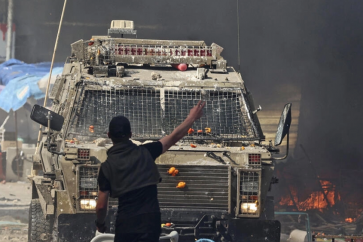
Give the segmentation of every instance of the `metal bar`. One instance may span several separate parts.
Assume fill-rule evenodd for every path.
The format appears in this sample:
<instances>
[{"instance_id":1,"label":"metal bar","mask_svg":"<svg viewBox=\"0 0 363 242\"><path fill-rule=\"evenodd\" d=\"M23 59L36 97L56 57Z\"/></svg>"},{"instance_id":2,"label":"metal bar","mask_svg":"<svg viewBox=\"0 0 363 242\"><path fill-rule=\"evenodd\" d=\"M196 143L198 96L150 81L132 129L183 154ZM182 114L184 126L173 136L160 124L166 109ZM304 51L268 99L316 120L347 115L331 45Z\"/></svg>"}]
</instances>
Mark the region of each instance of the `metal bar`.
<instances>
[{"instance_id":1,"label":"metal bar","mask_svg":"<svg viewBox=\"0 0 363 242\"><path fill-rule=\"evenodd\" d=\"M56 52L61 29L62 24L66 6L67 2L67 0L64 0L64 4L63 7L60 21L57 34L56 40L53 53L50 70L47 86L45 97L43 105L45 108L47 101L50 84L52 73L55 57ZM42 134L41 129L42 128L40 124L40 131L39 129L37 144L36 150L35 154L38 151L41 137Z\"/></svg>"},{"instance_id":2,"label":"metal bar","mask_svg":"<svg viewBox=\"0 0 363 242\"><path fill-rule=\"evenodd\" d=\"M17 117L17 111L14 111L15 127L15 134L16 150L17 170L17 175L18 181L20 180L19 169L20 166L19 161L19 154L18 139L17 141L18 136L18 132Z\"/></svg>"},{"instance_id":3,"label":"metal bar","mask_svg":"<svg viewBox=\"0 0 363 242\"><path fill-rule=\"evenodd\" d=\"M13 57L11 55L12 41L12 31L13 13L13 0L8 0L8 11L7 28L7 35L6 52L6 60L8 60Z\"/></svg>"},{"instance_id":4,"label":"metal bar","mask_svg":"<svg viewBox=\"0 0 363 242\"><path fill-rule=\"evenodd\" d=\"M286 152L285 156L282 157L272 158L274 160L283 160L287 158L289 150L289 131L287 134L287 139ZM325 200L326 198L327 200L326 195L323 195L325 196ZM327 199L328 204L330 204L328 200ZM267 160L271 160L269 159L271 158L267 159ZM323 190L323 194L325 194L324 192Z\"/></svg>"}]
</instances>

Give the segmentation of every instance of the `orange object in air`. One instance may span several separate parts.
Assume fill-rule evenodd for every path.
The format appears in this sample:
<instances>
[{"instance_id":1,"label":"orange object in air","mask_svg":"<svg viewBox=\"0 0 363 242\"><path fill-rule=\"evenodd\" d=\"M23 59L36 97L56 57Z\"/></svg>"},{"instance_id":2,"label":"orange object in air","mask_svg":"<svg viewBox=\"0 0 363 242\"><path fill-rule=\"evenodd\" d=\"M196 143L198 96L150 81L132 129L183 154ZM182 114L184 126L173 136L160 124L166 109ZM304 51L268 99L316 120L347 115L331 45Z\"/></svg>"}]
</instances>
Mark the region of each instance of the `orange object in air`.
<instances>
[{"instance_id":1,"label":"orange object in air","mask_svg":"<svg viewBox=\"0 0 363 242\"><path fill-rule=\"evenodd\" d=\"M196 148L197 146L193 144L189 145L193 148Z\"/></svg>"},{"instance_id":2,"label":"orange object in air","mask_svg":"<svg viewBox=\"0 0 363 242\"><path fill-rule=\"evenodd\" d=\"M175 167L171 167L168 171L168 174L172 175L176 169Z\"/></svg>"},{"instance_id":3,"label":"orange object in air","mask_svg":"<svg viewBox=\"0 0 363 242\"><path fill-rule=\"evenodd\" d=\"M172 174L172 176L176 176L179 172L176 168Z\"/></svg>"},{"instance_id":4,"label":"orange object in air","mask_svg":"<svg viewBox=\"0 0 363 242\"><path fill-rule=\"evenodd\" d=\"M199 130L196 132L200 133L203 133L203 130Z\"/></svg>"},{"instance_id":5,"label":"orange object in air","mask_svg":"<svg viewBox=\"0 0 363 242\"><path fill-rule=\"evenodd\" d=\"M194 129L190 128L188 131L188 134L190 134L194 133Z\"/></svg>"},{"instance_id":6,"label":"orange object in air","mask_svg":"<svg viewBox=\"0 0 363 242\"><path fill-rule=\"evenodd\" d=\"M178 188L185 188L186 184L185 182L179 182L177 186L175 187Z\"/></svg>"},{"instance_id":7,"label":"orange object in air","mask_svg":"<svg viewBox=\"0 0 363 242\"><path fill-rule=\"evenodd\" d=\"M166 223L165 226L170 227L171 225L171 223Z\"/></svg>"},{"instance_id":8,"label":"orange object in air","mask_svg":"<svg viewBox=\"0 0 363 242\"><path fill-rule=\"evenodd\" d=\"M89 126L90 129L94 129L94 126L92 125Z\"/></svg>"}]
</instances>

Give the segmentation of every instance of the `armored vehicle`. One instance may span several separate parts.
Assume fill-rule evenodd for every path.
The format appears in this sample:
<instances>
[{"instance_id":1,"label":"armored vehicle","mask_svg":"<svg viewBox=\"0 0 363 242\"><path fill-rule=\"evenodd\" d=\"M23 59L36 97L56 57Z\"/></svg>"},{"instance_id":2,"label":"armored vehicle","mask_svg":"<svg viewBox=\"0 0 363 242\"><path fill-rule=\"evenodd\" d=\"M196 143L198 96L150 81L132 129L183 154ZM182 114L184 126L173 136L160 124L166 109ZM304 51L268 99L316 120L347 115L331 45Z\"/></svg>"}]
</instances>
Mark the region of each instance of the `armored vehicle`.
<instances>
[{"instance_id":1,"label":"armored vehicle","mask_svg":"<svg viewBox=\"0 0 363 242\"><path fill-rule=\"evenodd\" d=\"M279 151L274 145L261 145L264 137L253 102L252 97L239 73L221 57L222 48L215 43L209 46L203 41L184 41L136 39L132 21L113 21L107 36L94 36L89 40L80 40L72 44L72 53L65 63L62 75L58 77L50 93L53 103L51 111L39 106L33 108L32 119L47 127L34 158L32 182L32 199L30 212L29 241L90 241L95 233L95 210L98 192L97 178L100 165L107 157L107 150L113 145L107 137L108 124L113 116L124 115L131 121L133 141L139 144L156 140L171 133L187 116L191 108L200 100L206 101L203 117L195 123L184 138L156 160L162 179L158 187L158 195L162 216L162 230L166 235L175 230L179 235L179 241L191 241L201 238L208 238L218 241L239 241L246 235L273 241L279 236L279 225L265 208L269 203L266 195L274 180L274 153ZM275 145L279 145L286 134L291 120L290 103L285 108L279 124ZM110 232L114 231L114 218L117 207L117 200L109 199L108 227Z\"/></svg>"}]
</instances>

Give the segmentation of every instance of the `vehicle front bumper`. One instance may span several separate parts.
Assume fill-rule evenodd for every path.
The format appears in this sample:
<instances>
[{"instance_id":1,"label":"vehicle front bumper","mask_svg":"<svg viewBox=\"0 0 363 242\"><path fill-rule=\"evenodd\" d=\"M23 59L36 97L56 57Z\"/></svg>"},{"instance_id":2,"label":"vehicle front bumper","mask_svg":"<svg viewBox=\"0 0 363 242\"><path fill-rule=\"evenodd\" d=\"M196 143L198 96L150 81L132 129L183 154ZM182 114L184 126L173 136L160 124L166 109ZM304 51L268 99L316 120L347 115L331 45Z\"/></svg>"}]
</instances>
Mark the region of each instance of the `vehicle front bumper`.
<instances>
[{"instance_id":1,"label":"vehicle front bumper","mask_svg":"<svg viewBox=\"0 0 363 242\"><path fill-rule=\"evenodd\" d=\"M57 234L55 237L57 242L66 242L83 241L87 242L92 240L95 236L96 232L96 228L95 224L96 214L94 213L79 213L77 214L62 214L58 216L58 222L57 220L58 225ZM113 225L114 219L106 218L107 233L113 232ZM112 228L110 232L110 227Z\"/></svg>"},{"instance_id":2,"label":"vehicle front bumper","mask_svg":"<svg viewBox=\"0 0 363 242\"><path fill-rule=\"evenodd\" d=\"M243 219L228 218L230 219L220 220L210 224L211 227L198 225L194 226L189 223L180 224L176 223L174 228L163 229L164 234L168 234L175 229L179 234L179 242L188 241L194 241L195 239L206 238L214 239L215 241L252 242L268 241L271 242L279 242L280 240L281 225L279 221L275 220ZM61 242L86 241L90 241L95 237L96 231L96 227L94 222L96 217L94 213L81 213L77 214L62 214L58 216L58 233L56 241ZM114 224L115 218L113 216L107 218L106 223L107 229L108 227L107 233L114 233ZM213 216L206 216L205 219L206 225L208 222ZM201 225L202 223L195 221Z\"/></svg>"}]
</instances>

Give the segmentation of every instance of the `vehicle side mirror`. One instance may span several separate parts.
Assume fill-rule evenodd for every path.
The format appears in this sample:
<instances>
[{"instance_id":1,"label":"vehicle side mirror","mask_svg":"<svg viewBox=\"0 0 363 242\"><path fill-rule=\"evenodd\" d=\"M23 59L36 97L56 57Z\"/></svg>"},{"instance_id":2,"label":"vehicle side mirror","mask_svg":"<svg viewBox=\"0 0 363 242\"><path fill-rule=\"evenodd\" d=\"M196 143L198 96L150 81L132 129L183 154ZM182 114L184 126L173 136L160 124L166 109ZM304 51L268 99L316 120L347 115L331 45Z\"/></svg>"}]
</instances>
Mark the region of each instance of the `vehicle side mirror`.
<instances>
[{"instance_id":1,"label":"vehicle side mirror","mask_svg":"<svg viewBox=\"0 0 363 242\"><path fill-rule=\"evenodd\" d=\"M30 118L37 123L38 123L46 127L48 127L48 120L50 120L50 129L57 131L61 131L64 121L64 117L50 110L36 104L37 105L34 105L32 110L31 113ZM50 114L50 116L47 115Z\"/></svg>"},{"instance_id":2,"label":"vehicle side mirror","mask_svg":"<svg viewBox=\"0 0 363 242\"><path fill-rule=\"evenodd\" d=\"M292 105L293 104L289 103L287 104L286 104L281 115L277 130L276 136L275 139L275 146L277 146L281 144L284 138L289 131L291 123L291 109Z\"/></svg>"}]
</instances>

